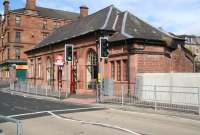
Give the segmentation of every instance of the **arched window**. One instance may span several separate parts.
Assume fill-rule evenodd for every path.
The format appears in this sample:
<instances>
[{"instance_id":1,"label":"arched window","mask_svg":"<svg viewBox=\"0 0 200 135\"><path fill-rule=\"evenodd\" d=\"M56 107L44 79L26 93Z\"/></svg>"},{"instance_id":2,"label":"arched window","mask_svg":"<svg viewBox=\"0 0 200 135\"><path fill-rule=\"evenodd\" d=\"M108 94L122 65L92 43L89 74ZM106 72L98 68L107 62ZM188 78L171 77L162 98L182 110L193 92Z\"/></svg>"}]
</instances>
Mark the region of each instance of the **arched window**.
<instances>
[{"instance_id":1,"label":"arched window","mask_svg":"<svg viewBox=\"0 0 200 135\"><path fill-rule=\"evenodd\" d=\"M91 49L90 51L89 49L87 61L88 73L88 80L89 82L92 81L92 80L97 78L97 55L95 51Z\"/></svg>"}]
</instances>

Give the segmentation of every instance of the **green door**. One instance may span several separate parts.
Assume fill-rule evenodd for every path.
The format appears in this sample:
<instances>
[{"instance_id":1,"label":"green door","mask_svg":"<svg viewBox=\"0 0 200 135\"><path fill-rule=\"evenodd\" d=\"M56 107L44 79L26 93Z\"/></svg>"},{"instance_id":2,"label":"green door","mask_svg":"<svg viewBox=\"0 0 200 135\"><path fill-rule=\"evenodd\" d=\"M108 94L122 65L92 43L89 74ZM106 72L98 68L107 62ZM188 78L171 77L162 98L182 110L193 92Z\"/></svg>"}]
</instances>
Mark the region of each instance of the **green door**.
<instances>
[{"instance_id":1,"label":"green door","mask_svg":"<svg viewBox=\"0 0 200 135\"><path fill-rule=\"evenodd\" d=\"M17 79L21 81L25 81L26 79L27 70L16 70L16 75Z\"/></svg>"}]
</instances>

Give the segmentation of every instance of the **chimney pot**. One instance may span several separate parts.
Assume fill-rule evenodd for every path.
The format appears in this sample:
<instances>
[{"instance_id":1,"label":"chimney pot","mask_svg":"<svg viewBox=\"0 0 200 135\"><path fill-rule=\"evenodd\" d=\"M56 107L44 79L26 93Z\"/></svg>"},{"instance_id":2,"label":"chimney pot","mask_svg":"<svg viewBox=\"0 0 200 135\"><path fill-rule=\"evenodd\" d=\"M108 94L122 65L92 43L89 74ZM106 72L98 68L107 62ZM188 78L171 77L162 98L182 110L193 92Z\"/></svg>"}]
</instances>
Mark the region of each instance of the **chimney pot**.
<instances>
[{"instance_id":1,"label":"chimney pot","mask_svg":"<svg viewBox=\"0 0 200 135\"><path fill-rule=\"evenodd\" d=\"M86 5L82 5L81 7L80 5L80 18L84 18L84 17L88 16L88 9L89 9Z\"/></svg>"},{"instance_id":2,"label":"chimney pot","mask_svg":"<svg viewBox=\"0 0 200 135\"><path fill-rule=\"evenodd\" d=\"M26 9L31 10L36 10L36 0L26 0Z\"/></svg>"}]
</instances>

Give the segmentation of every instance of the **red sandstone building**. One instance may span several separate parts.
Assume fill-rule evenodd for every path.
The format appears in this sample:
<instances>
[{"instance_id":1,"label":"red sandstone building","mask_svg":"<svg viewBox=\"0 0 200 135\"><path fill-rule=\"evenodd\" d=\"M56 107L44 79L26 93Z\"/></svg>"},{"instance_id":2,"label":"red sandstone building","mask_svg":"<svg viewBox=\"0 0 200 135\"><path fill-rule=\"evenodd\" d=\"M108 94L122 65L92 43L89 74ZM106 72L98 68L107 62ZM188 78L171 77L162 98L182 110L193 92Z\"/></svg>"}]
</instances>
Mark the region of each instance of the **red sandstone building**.
<instances>
[{"instance_id":1,"label":"red sandstone building","mask_svg":"<svg viewBox=\"0 0 200 135\"><path fill-rule=\"evenodd\" d=\"M81 7L81 14L58 10L41 7L36 6L36 0L26 0L26 4L25 8L23 8L12 10L9 8L10 4L9 0L4 0L3 4L4 6L4 15L0 17L0 32L1 36L0 43L0 79L15 79L15 77L22 80L26 79L26 73L28 68L27 65L27 56L24 52L30 49L35 45L45 38L53 31L61 26L68 24L78 19L87 15L87 7Z\"/></svg>"},{"instance_id":2,"label":"red sandstone building","mask_svg":"<svg viewBox=\"0 0 200 135\"><path fill-rule=\"evenodd\" d=\"M112 6L110 6L86 17L59 28L32 49L26 52L28 54L29 76L28 80L36 85L48 85L55 88L59 87L63 92L78 93L94 92L96 81L98 77L98 72L102 72L101 80L113 80L115 88L119 84L123 84L131 89L134 85L135 79L137 73L153 73L160 72L158 73L181 72L193 72L193 62L194 58L188 50L184 48L184 39L179 38L159 30L155 28L128 12L123 12ZM56 59L65 57L65 45L67 44L73 45L73 63L65 62L63 66L56 66ZM100 50L99 45L101 37L108 38L109 44L109 57L108 58L99 59Z\"/></svg>"}]
</instances>

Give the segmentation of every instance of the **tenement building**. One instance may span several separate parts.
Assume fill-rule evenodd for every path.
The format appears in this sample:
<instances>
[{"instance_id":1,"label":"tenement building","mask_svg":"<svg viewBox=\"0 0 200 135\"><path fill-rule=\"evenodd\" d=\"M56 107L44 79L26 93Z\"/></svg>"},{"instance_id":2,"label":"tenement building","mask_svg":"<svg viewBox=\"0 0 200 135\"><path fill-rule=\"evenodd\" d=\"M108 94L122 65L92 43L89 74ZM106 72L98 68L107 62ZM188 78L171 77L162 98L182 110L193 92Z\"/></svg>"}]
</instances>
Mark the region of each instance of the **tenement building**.
<instances>
[{"instance_id":1,"label":"tenement building","mask_svg":"<svg viewBox=\"0 0 200 135\"><path fill-rule=\"evenodd\" d=\"M195 58L195 65L194 69L195 67L195 72L200 72L200 38L199 36L191 35L181 35L178 37L184 38L185 40L185 47L191 51L196 57Z\"/></svg>"},{"instance_id":2,"label":"tenement building","mask_svg":"<svg viewBox=\"0 0 200 135\"><path fill-rule=\"evenodd\" d=\"M34 47L26 52L28 56L29 76L28 81L36 85L50 86L68 93L95 93L95 85L99 80L108 83L113 84L113 87L119 87L122 83L126 87L130 89L134 88L134 83L136 83L136 73L159 73L182 72L193 72L193 66L194 56L184 46L184 39L176 37L161 31L128 12L122 12L112 5L95 13L75 21L68 25L65 25L57 29L50 35ZM108 41L109 49L108 58L100 58L101 50L99 46ZM73 53L72 61L67 57L65 62L65 51L66 54ZM70 51L66 48L70 46L74 47Z\"/></svg>"},{"instance_id":3,"label":"tenement building","mask_svg":"<svg viewBox=\"0 0 200 135\"><path fill-rule=\"evenodd\" d=\"M17 9L13 10L10 9L10 4L9 0L4 0L3 4L4 8L4 14L0 19L0 32L1 36L0 43L0 79L14 79L16 78L22 80L26 79L26 73L28 68L27 63L27 56L24 52L30 49L35 45L45 38L53 31L61 26L69 24L74 21L78 19L87 15L87 7L81 7L81 14L58 10L41 7L36 6L36 0L26 0L26 4L24 8Z\"/></svg>"}]
</instances>

